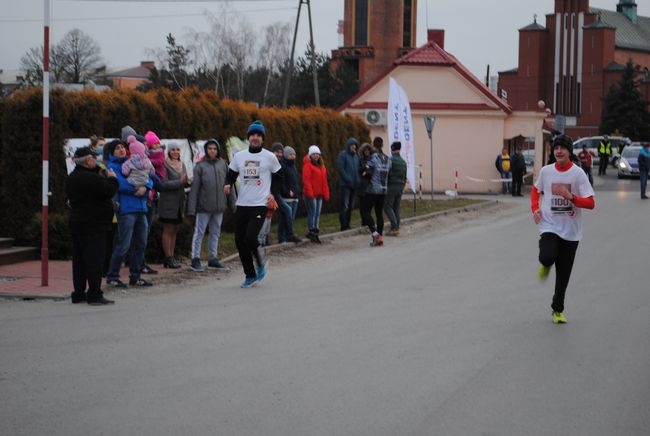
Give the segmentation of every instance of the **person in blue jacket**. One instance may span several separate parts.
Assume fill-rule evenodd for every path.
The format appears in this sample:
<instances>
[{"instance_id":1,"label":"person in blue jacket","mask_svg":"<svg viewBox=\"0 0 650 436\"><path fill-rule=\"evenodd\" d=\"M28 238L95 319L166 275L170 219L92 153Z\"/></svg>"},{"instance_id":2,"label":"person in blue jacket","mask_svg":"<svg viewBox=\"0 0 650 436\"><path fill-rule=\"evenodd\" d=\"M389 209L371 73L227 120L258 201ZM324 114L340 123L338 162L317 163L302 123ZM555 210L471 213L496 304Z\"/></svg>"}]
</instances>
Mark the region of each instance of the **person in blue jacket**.
<instances>
[{"instance_id":1,"label":"person in blue jacket","mask_svg":"<svg viewBox=\"0 0 650 436\"><path fill-rule=\"evenodd\" d=\"M126 284L120 280L120 267L124 257L132 244L129 260L129 285L134 286L152 286L152 283L142 279L140 275L144 262L144 254L147 242L148 229L147 214L148 210L147 203L147 193L153 186L153 180L149 180L146 186L135 187L128 182L121 172L121 167L127 157L126 150L123 141L115 140L105 146L108 157L107 167L115 172L119 187L114 201L118 224L118 232L115 241L106 279L107 285L119 288L126 288Z\"/></svg>"},{"instance_id":2,"label":"person in blue jacket","mask_svg":"<svg viewBox=\"0 0 650 436\"><path fill-rule=\"evenodd\" d=\"M339 218L341 231L350 229L351 213L355 206L354 204L358 189L361 184L361 179L359 171L360 164L357 149L359 144L356 138L350 137L347 141L343 150L338 154L336 164L337 169L339 176L339 197L340 205Z\"/></svg>"}]
</instances>

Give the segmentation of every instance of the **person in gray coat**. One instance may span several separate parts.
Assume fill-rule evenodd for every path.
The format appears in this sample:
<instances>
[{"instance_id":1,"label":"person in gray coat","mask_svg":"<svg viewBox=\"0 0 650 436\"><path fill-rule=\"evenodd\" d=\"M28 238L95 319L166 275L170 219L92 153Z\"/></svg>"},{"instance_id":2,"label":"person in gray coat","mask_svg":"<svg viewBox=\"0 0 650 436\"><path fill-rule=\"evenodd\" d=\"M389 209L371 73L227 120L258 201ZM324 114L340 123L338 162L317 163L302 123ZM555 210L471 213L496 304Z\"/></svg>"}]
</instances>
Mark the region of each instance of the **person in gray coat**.
<instances>
[{"instance_id":1,"label":"person in gray coat","mask_svg":"<svg viewBox=\"0 0 650 436\"><path fill-rule=\"evenodd\" d=\"M221 264L217 256L219 239L221 232L221 226L224 212L228 206L235 207L234 189L228 197L223 190L228 170L228 165L222 157L222 153L220 145L216 139L209 139L204 145L205 154L204 159L195 166L191 190L189 195L187 215L196 217L192 242L191 265L192 270L198 272L205 271L200 259L202 241L207 227L209 226L208 259L208 269L227 270L228 268Z\"/></svg>"},{"instance_id":2,"label":"person in gray coat","mask_svg":"<svg viewBox=\"0 0 650 436\"><path fill-rule=\"evenodd\" d=\"M164 268L180 268L181 264L179 260L175 258L174 254L176 243L176 238L183 220L185 205L185 187L189 185L186 167L181 158L181 152L180 147L177 143L172 143L168 146L167 157L164 164L166 171L166 177L162 182L162 187L158 202L158 209L159 221L163 224L162 239L163 252L165 257L163 264Z\"/></svg>"}]
</instances>

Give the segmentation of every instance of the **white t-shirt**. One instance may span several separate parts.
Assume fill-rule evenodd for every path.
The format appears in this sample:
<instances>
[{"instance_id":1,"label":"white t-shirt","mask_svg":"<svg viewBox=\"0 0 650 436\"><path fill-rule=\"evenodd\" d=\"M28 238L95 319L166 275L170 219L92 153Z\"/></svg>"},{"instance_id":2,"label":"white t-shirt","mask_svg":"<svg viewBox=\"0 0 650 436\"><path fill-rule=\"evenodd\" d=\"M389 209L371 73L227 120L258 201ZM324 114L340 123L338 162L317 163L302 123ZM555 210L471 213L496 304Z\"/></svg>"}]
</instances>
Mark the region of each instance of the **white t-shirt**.
<instances>
[{"instance_id":1,"label":"white t-shirt","mask_svg":"<svg viewBox=\"0 0 650 436\"><path fill-rule=\"evenodd\" d=\"M538 226L540 234L547 232L553 233L568 241L578 241L582 239L582 213L581 208L577 208L572 202L558 195L553 195L554 188L564 184L572 194L581 197L589 197L594 195L593 189L584 171L575 165L563 172L556 169L555 164L551 164L543 167L535 184L536 189L542 194L540 204L541 220Z\"/></svg>"},{"instance_id":2,"label":"white t-shirt","mask_svg":"<svg viewBox=\"0 0 650 436\"><path fill-rule=\"evenodd\" d=\"M280 170L281 166L275 155L266 149L262 149L259 153L252 153L248 149L237 152L234 156L229 168L239 173L240 186L236 203L239 206L266 206L270 191L271 183L271 174Z\"/></svg>"}]
</instances>

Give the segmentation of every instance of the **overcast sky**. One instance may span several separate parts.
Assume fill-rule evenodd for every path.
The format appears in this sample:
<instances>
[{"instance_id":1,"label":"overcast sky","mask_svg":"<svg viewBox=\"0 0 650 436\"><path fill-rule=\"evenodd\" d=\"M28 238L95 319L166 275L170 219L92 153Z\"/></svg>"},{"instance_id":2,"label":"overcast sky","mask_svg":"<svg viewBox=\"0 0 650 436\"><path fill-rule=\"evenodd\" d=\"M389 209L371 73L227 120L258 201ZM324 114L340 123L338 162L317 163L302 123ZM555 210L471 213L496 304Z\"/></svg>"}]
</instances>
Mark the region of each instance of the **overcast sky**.
<instances>
[{"instance_id":1,"label":"overcast sky","mask_svg":"<svg viewBox=\"0 0 650 436\"><path fill-rule=\"evenodd\" d=\"M72 28L79 28L93 38L101 48L101 54L109 68L137 66L143 60L149 59L147 49L163 48L166 44L164 36L171 32L181 44L189 28L201 32L209 29L204 13L207 9L215 13L222 9L222 2L122 1L98 0L52 0L51 42L56 43ZM554 0L418 0L418 46L426 42L426 28L441 28L445 30L445 48L462 62L477 76L483 76L489 63L492 73L517 67L518 29L533 22L533 16L537 14L539 23L545 26L545 15L554 11ZM0 0L0 69L18 69L21 57L28 49L43 44L43 0ZM299 0L231 0L231 6L248 20L255 29L277 22L295 23ZM312 0L311 5L316 51L328 53L342 43L337 32L337 21L343 19L343 0ZM296 55L305 53L308 32L306 8L303 4ZM590 0L590 6L614 11L618 0ZM650 0L637 0L639 15L650 16Z\"/></svg>"}]
</instances>

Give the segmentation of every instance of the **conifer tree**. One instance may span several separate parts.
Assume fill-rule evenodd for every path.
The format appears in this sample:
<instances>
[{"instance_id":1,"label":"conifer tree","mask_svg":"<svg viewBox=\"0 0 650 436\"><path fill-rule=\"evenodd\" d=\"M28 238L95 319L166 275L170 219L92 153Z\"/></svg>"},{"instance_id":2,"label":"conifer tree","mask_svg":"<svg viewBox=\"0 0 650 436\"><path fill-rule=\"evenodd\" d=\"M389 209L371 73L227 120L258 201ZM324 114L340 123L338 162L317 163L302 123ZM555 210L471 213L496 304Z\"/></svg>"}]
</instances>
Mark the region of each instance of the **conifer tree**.
<instances>
[{"instance_id":1,"label":"conifer tree","mask_svg":"<svg viewBox=\"0 0 650 436\"><path fill-rule=\"evenodd\" d=\"M638 88L643 75L639 66L634 64L630 58L625 67L619 83L611 87L607 95L603 97L603 111L600 128L601 134L610 134L617 131L635 141L650 140L650 121L649 102L645 100Z\"/></svg>"}]
</instances>

